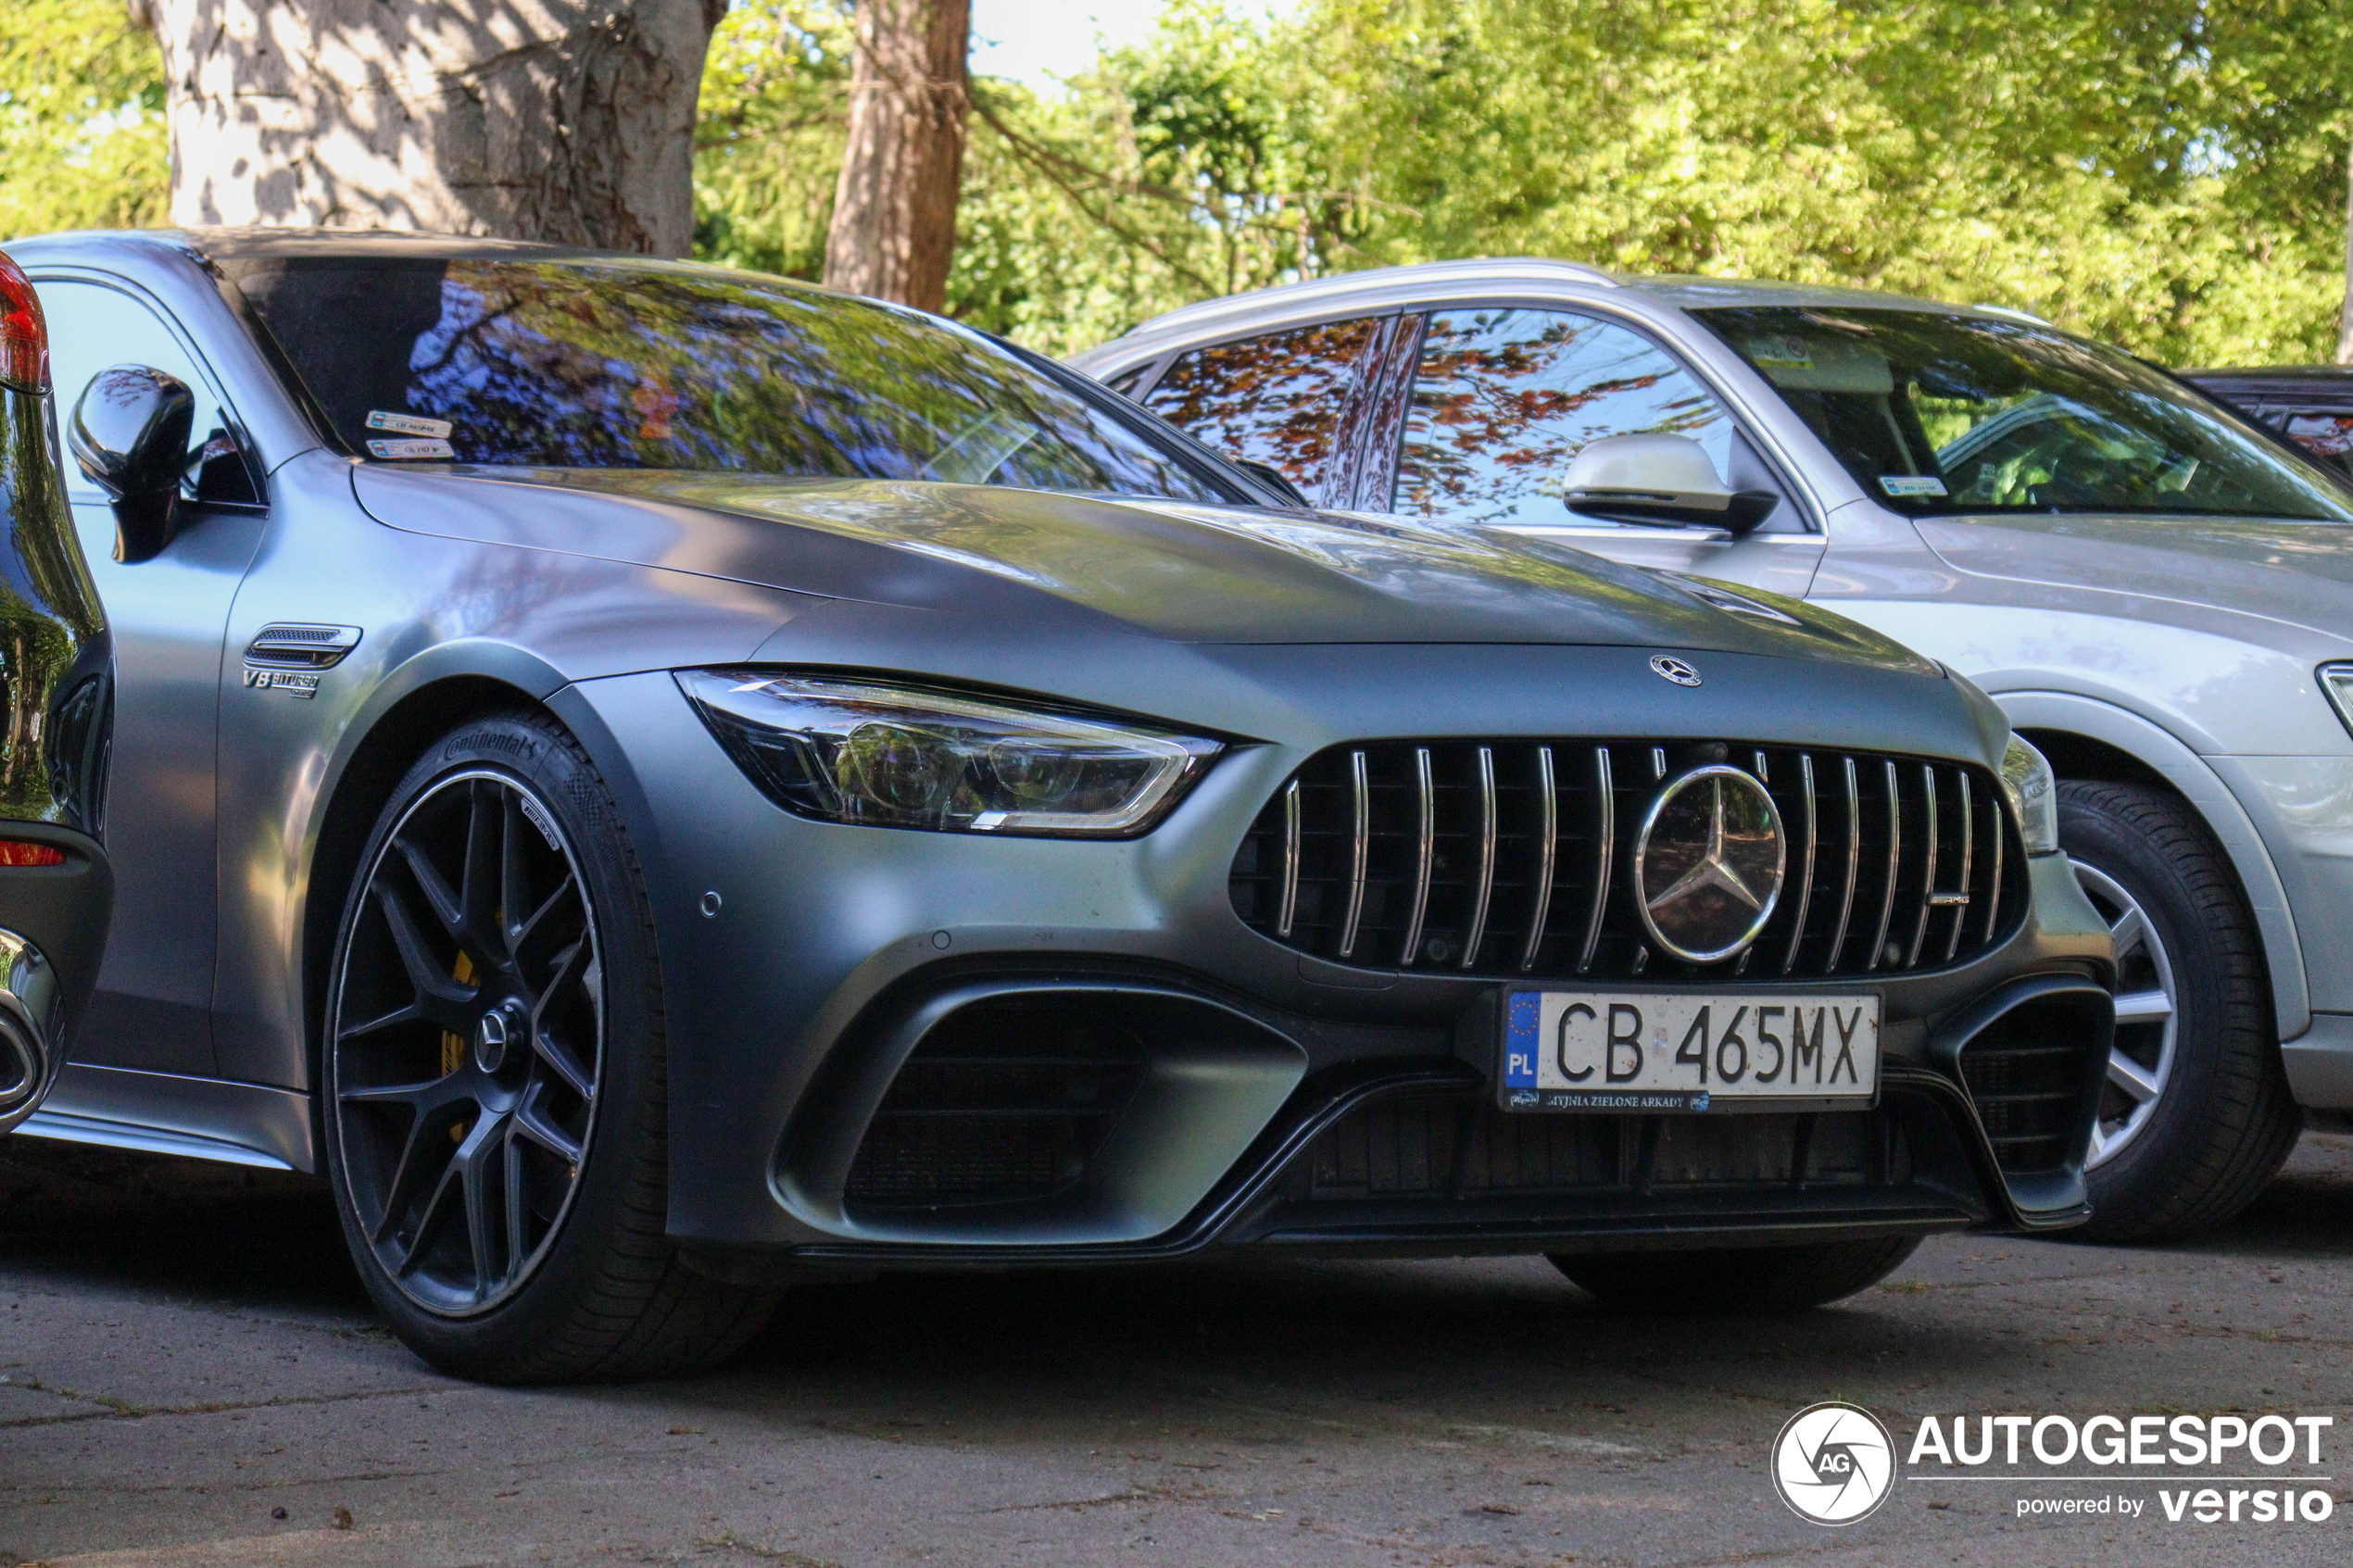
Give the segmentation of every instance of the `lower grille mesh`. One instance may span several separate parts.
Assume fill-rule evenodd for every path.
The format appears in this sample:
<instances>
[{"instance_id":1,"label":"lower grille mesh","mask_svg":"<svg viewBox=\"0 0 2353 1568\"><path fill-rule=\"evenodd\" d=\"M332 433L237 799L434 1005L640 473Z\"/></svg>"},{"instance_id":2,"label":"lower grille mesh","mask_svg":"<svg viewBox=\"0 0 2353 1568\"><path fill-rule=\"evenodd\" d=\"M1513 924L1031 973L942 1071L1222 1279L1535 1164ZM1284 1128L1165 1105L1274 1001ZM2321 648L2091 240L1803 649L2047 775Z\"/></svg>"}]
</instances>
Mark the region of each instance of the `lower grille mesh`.
<instances>
[{"instance_id":1,"label":"lower grille mesh","mask_svg":"<svg viewBox=\"0 0 2353 1568\"><path fill-rule=\"evenodd\" d=\"M2002 1030L1998 1025L1963 1049L1960 1060L1962 1074L2003 1173L2011 1176L2048 1174L2063 1170L2071 1157L2081 1156L2087 1133L2081 1114L2084 1050L2077 1042L2050 1043L2043 1035Z\"/></svg>"},{"instance_id":2,"label":"lower grille mesh","mask_svg":"<svg viewBox=\"0 0 2353 1568\"><path fill-rule=\"evenodd\" d=\"M1860 1185L1909 1180L1908 1147L1889 1113L1878 1110L1703 1117L1506 1114L1464 1094L1431 1094L1380 1100L1343 1116L1315 1140L1306 1160L1306 1198L1324 1200L1512 1194Z\"/></svg>"},{"instance_id":3,"label":"lower grille mesh","mask_svg":"<svg viewBox=\"0 0 2353 1568\"><path fill-rule=\"evenodd\" d=\"M1077 1181L1143 1078L1147 1052L1132 1034L1106 1019L1067 1006L1008 998L965 1008L933 1030L900 1069L860 1146L844 1189L849 1202L870 1206L975 1203L1042 1197Z\"/></svg>"}]
</instances>

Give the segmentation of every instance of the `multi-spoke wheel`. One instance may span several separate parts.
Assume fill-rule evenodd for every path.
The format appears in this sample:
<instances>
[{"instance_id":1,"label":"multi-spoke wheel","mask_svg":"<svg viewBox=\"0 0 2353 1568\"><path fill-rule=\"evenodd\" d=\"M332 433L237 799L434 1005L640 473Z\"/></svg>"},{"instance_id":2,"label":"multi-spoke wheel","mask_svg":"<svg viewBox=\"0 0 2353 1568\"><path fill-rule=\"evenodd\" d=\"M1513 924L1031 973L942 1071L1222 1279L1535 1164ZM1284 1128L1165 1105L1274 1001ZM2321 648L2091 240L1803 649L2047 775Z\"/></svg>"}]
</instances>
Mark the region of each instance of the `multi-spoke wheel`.
<instances>
[{"instance_id":1,"label":"multi-spoke wheel","mask_svg":"<svg viewBox=\"0 0 2353 1568\"><path fill-rule=\"evenodd\" d=\"M350 1249L378 1307L412 1348L448 1371L493 1381L551 1381L686 1370L729 1352L761 1323L774 1293L714 1281L685 1269L666 1237L666 1065L660 988L644 888L611 799L578 745L543 715L518 714L476 721L437 743L393 793L357 866L333 957L323 1031L326 1152Z\"/></svg>"},{"instance_id":2,"label":"multi-spoke wheel","mask_svg":"<svg viewBox=\"0 0 2353 1568\"><path fill-rule=\"evenodd\" d=\"M2220 1224L2254 1198L2292 1148L2301 1121L2281 1068L2259 934L2226 858L2192 809L2173 796L2142 785L2069 780L2059 789L2061 839L2081 886L2115 937L2118 962L2117 1032L2085 1163L2094 1217L2079 1235L2096 1239L2145 1239Z\"/></svg>"},{"instance_id":3,"label":"multi-spoke wheel","mask_svg":"<svg viewBox=\"0 0 2353 1568\"><path fill-rule=\"evenodd\" d=\"M350 1201L389 1280L420 1306L451 1315L487 1310L520 1287L547 1251L574 1198L595 1123L605 1032L596 924L574 859L547 809L512 775L483 769L447 774L409 807L365 872L333 1007L331 1084Z\"/></svg>"},{"instance_id":4,"label":"multi-spoke wheel","mask_svg":"<svg viewBox=\"0 0 2353 1568\"><path fill-rule=\"evenodd\" d=\"M2175 1057L2177 1019L2171 962L2146 914L2121 884L2095 867L2076 859L2072 864L2078 883L2109 927L2117 949L2116 1031L2096 1122L2092 1132L2086 1169L2095 1168L2116 1155L2147 1125L2166 1086Z\"/></svg>"}]
</instances>

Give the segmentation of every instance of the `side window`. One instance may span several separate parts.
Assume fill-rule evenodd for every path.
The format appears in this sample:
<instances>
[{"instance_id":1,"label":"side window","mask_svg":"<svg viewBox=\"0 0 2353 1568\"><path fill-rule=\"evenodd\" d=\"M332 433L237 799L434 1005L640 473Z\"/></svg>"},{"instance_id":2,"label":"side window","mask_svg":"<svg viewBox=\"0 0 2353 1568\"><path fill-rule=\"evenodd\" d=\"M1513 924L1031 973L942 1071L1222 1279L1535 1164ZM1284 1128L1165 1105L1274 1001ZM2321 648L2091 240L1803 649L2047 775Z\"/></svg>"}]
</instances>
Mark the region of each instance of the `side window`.
<instances>
[{"instance_id":1,"label":"side window","mask_svg":"<svg viewBox=\"0 0 2353 1568\"><path fill-rule=\"evenodd\" d=\"M117 364L137 364L166 371L186 384L195 398L191 446L201 447L232 426L208 378L153 309L131 295L105 285L76 281L36 282L50 340L52 376L61 437L83 392L99 371ZM258 498L234 452L204 465L199 490L207 499L246 503ZM97 502L105 498L73 463L65 453L69 493L76 501Z\"/></svg>"},{"instance_id":2,"label":"side window","mask_svg":"<svg viewBox=\"0 0 2353 1568\"><path fill-rule=\"evenodd\" d=\"M1311 499L1323 493L1334 453L1334 434L1355 378L1357 364L1374 335L1375 319L1365 318L1308 326L1195 350L1181 356L1142 399L1144 406L1223 453L1272 465Z\"/></svg>"},{"instance_id":3,"label":"side window","mask_svg":"<svg viewBox=\"0 0 2353 1568\"><path fill-rule=\"evenodd\" d=\"M1582 315L1532 308L1489 307L1441 310L1430 317L1407 409L1391 510L1482 524L1589 522L1567 512L1559 495L1569 460L1592 439L1629 433L1672 433L1696 440L1728 479L1735 467L1733 421L1701 383L1664 351L1630 329Z\"/></svg>"}]
</instances>

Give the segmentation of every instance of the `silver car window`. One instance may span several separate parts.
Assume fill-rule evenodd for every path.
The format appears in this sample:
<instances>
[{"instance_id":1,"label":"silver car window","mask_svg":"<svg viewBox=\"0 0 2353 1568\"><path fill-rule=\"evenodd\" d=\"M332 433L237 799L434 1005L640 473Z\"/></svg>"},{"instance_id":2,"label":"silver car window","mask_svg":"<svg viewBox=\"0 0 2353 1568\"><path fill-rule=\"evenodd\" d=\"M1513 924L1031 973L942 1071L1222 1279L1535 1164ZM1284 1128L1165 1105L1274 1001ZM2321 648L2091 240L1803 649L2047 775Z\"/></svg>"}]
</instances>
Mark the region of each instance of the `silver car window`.
<instances>
[{"instance_id":1,"label":"silver car window","mask_svg":"<svg viewBox=\"0 0 2353 1568\"><path fill-rule=\"evenodd\" d=\"M1921 309L1777 307L1715 307L1692 312L1753 365L1880 504L1911 514L2004 512L2224 515L2353 521L2353 492L2192 387L2120 352L2042 325Z\"/></svg>"},{"instance_id":2,"label":"silver car window","mask_svg":"<svg viewBox=\"0 0 2353 1568\"><path fill-rule=\"evenodd\" d=\"M119 364L140 365L167 372L188 386L196 403L191 440L197 445L230 424L208 375L164 321L143 302L122 290L91 282L51 280L36 283L51 342L52 381L61 424L69 420L83 392L100 371ZM69 495L82 502L104 500L103 495L70 463L67 474Z\"/></svg>"},{"instance_id":3,"label":"silver car window","mask_svg":"<svg viewBox=\"0 0 2353 1568\"><path fill-rule=\"evenodd\" d=\"M1140 400L1150 409L1228 456L1271 464L1304 494L1315 496L1325 489L1342 408L1377 324L1370 317L1294 328L1186 352Z\"/></svg>"},{"instance_id":4,"label":"silver car window","mask_svg":"<svg viewBox=\"0 0 2353 1568\"><path fill-rule=\"evenodd\" d=\"M1524 307L1483 307L1443 310L1431 315L1407 412L1391 510L1485 524L1571 521L1559 495L1569 460L1592 439L1631 433L1672 433L1698 441L1724 477L1729 474L1734 424L1725 410L1693 376L1647 337L1615 323L1576 313Z\"/></svg>"}]
</instances>

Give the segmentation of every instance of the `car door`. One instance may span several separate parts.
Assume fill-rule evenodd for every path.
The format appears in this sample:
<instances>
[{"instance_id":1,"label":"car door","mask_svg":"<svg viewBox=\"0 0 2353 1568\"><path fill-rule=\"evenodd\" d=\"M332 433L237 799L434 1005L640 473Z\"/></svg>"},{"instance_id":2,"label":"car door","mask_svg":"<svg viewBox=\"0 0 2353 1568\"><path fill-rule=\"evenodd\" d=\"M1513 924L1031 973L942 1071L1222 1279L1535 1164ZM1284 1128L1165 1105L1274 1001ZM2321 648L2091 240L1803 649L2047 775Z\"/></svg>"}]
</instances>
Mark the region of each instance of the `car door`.
<instances>
[{"instance_id":1,"label":"car door","mask_svg":"<svg viewBox=\"0 0 2353 1568\"><path fill-rule=\"evenodd\" d=\"M1359 493L1380 502L1375 509L1467 523L1527 538L1553 541L1631 564L1736 581L1798 597L1806 594L1825 542L1777 470L1706 385L1651 335L1601 315L1546 306L1462 304L1431 307L1414 352L1392 357L1403 383L1387 395L1400 404L1391 444L1367 445ZM1698 443L1731 489L1775 492L1782 501L1760 525L1743 536L1718 529L1616 523L1572 514L1562 501L1561 484L1571 459L1592 440L1635 433L1678 434Z\"/></svg>"},{"instance_id":2,"label":"car door","mask_svg":"<svg viewBox=\"0 0 2353 1568\"><path fill-rule=\"evenodd\" d=\"M70 1060L86 1064L208 1076L216 1072L210 1021L216 944L216 747L222 645L231 603L256 548L263 521L251 477L233 453L194 470L180 533L157 557L129 565L116 558L116 519L106 496L69 463L65 476L74 523L110 623L116 664L117 703L108 802L107 840L117 872L115 915L94 995ZM195 395L197 437L238 428L220 387L182 334L142 295L95 278L34 278L48 323L58 418L69 426L81 395L100 370L118 364L145 365L181 379Z\"/></svg>"}]
</instances>

